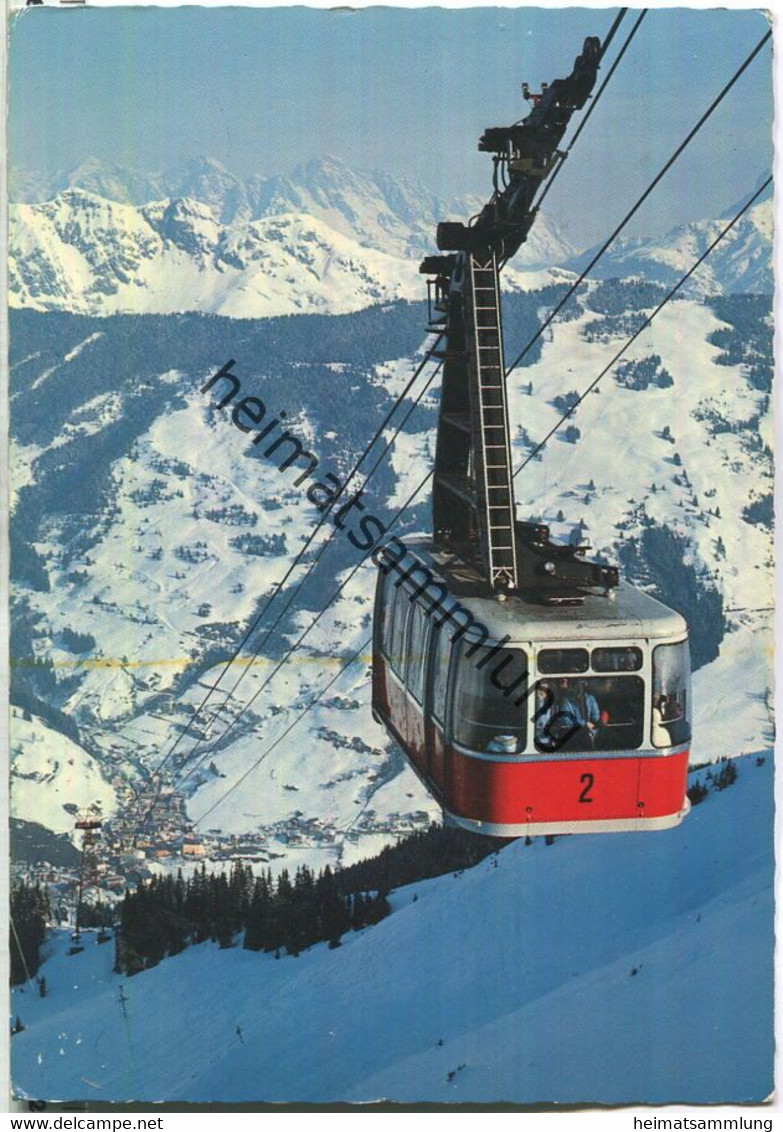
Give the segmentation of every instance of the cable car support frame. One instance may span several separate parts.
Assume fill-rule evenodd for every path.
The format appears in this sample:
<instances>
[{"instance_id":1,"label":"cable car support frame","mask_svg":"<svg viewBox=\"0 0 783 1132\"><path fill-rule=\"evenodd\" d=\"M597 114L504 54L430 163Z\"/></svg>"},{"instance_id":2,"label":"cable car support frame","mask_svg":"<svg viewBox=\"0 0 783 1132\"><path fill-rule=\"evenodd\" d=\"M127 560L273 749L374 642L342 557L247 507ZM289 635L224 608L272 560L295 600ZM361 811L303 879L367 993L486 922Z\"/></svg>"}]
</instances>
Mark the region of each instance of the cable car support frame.
<instances>
[{"instance_id":1,"label":"cable car support frame","mask_svg":"<svg viewBox=\"0 0 783 1132\"><path fill-rule=\"evenodd\" d=\"M599 589L607 594L618 585L618 569L586 560L586 548L553 543L546 524L519 522L515 510L501 304L500 269L525 241L538 213L533 200L561 156L558 147L573 113L584 106L595 84L602 51L598 37L588 37L569 77L553 81L535 96L524 83L523 92L534 107L524 120L509 127L489 127L480 138L479 149L494 154L494 191L489 201L470 224L448 221L438 224L437 245L442 255L425 257L419 271L429 276L430 330L444 335L444 347L436 353L444 362L433 484L433 536L435 548L456 556L471 567L491 591L501 594L516 593L532 601L576 603L584 592Z\"/></svg>"}]
</instances>

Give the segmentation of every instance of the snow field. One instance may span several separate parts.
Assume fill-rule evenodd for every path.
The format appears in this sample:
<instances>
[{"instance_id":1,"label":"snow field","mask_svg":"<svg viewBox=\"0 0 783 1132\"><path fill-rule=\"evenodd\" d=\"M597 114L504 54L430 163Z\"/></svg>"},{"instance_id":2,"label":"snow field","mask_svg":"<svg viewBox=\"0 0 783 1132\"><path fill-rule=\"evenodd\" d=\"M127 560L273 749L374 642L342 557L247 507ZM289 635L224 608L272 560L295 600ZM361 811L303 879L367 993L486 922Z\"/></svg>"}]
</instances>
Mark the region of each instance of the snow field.
<instances>
[{"instance_id":1,"label":"snow field","mask_svg":"<svg viewBox=\"0 0 783 1132\"><path fill-rule=\"evenodd\" d=\"M392 896L393 914L377 926L347 937L336 952L320 945L294 959L200 945L129 980L111 974L111 944L67 958L65 937L55 937L52 958L41 968L51 992L45 998L16 990L13 1007L28 1028L12 1040L13 1071L16 1090L35 1097L199 1101L471 1101L632 1103L761 1101L772 1088L772 766L742 757L737 784L696 806L681 827L664 833L563 837L552 845L515 843L470 870L401 889ZM127 1025L118 1000L120 983L126 1000Z\"/></svg>"}]
</instances>

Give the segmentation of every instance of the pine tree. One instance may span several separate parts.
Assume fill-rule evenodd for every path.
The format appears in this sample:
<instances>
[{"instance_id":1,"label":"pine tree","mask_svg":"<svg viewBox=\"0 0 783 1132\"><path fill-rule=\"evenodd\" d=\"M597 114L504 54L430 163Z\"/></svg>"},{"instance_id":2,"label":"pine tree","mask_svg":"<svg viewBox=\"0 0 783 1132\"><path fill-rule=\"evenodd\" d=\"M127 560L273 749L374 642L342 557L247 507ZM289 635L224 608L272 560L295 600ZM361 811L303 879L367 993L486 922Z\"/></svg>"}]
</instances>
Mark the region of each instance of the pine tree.
<instances>
[{"instance_id":1,"label":"pine tree","mask_svg":"<svg viewBox=\"0 0 783 1132\"><path fill-rule=\"evenodd\" d=\"M292 942L293 932L293 917L292 913L293 893L293 886L287 869L283 869L278 877L274 900L272 906L272 914L270 918L270 946L278 950Z\"/></svg>"},{"instance_id":2,"label":"pine tree","mask_svg":"<svg viewBox=\"0 0 783 1132\"><path fill-rule=\"evenodd\" d=\"M699 804L709 795L709 790L707 786L698 779L687 789L687 795L693 807Z\"/></svg>"},{"instance_id":3,"label":"pine tree","mask_svg":"<svg viewBox=\"0 0 783 1132\"><path fill-rule=\"evenodd\" d=\"M12 985L22 984L28 976L34 976L40 967L40 950L46 935L46 922L51 913L47 891L39 885L31 886L23 880L12 887L10 903L10 914L14 929L10 934L10 980Z\"/></svg>"},{"instance_id":4,"label":"pine tree","mask_svg":"<svg viewBox=\"0 0 783 1132\"><path fill-rule=\"evenodd\" d=\"M737 770L733 761L729 758L722 766L721 770L715 779L714 788L720 792L732 785L737 780Z\"/></svg>"},{"instance_id":5,"label":"pine tree","mask_svg":"<svg viewBox=\"0 0 783 1132\"><path fill-rule=\"evenodd\" d=\"M257 951L268 949L272 898L270 883L266 875L262 874L255 882L246 921L246 928L243 946L248 949Z\"/></svg>"}]
</instances>

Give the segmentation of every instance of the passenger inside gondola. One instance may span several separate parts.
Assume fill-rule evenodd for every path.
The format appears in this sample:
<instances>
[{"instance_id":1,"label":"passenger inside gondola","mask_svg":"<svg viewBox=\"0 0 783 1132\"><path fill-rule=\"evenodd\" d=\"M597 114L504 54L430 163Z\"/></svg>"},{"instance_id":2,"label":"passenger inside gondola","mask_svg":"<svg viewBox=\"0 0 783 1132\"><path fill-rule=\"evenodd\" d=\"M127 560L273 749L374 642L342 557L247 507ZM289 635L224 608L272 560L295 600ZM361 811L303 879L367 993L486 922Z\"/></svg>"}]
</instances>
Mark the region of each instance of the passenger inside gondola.
<instances>
[{"instance_id":1,"label":"passenger inside gondola","mask_svg":"<svg viewBox=\"0 0 783 1132\"><path fill-rule=\"evenodd\" d=\"M552 682L541 681L537 686L535 739L537 748L544 752L632 749L641 745L643 729L643 681L637 677L619 678L560 678L552 689Z\"/></svg>"},{"instance_id":2,"label":"passenger inside gondola","mask_svg":"<svg viewBox=\"0 0 783 1132\"><path fill-rule=\"evenodd\" d=\"M595 695L586 686L580 693L577 687L572 692L572 687L568 679L563 679L559 682L560 696L560 710L565 717L581 727L587 728L588 734L592 736L599 726L601 719L601 712Z\"/></svg>"},{"instance_id":3,"label":"passenger inside gondola","mask_svg":"<svg viewBox=\"0 0 783 1132\"><path fill-rule=\"evenodd\" d=\"M687 641L671 645L660 645L653 652L652 743L657 748L678 745L689 741L691 732L690 721L690 674Z\"/></svg>"},{"instance_id":4,"label":"passenger inside gondola","mask_svg":"<svg viewBox=\"0 0 783 1132\"><path fill-rule=\"evenodd\" d=\"M666 696L658 694L653 697L652 722L652 736L653 744L657 747L665 747L671 745L671 735L666 725L665 715L666 707Z\"/></svg>"}]
</instances>

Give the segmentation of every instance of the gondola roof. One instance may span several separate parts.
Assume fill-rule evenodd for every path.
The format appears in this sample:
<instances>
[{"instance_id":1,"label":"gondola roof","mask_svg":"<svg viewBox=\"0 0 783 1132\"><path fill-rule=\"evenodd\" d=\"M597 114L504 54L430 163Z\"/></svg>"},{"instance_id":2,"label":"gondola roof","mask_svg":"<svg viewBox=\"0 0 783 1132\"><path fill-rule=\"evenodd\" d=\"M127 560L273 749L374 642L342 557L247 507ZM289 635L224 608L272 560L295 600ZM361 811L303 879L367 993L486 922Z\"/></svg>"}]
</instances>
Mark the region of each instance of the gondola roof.
<instances>
[{"instance_id":1,"label":"gondola roof","mask_svg":"<svg viewBox=\"0 0 783 1132\"><path fill-rule=\"evenodd\" d=\"M583 639L606 641L649 638L664 639L687 635L687 626L683 617L651 596L622 581L608 596L586 592L579 604L548 604L529 600L514 594L500 601L475 570L440 551L433 550L432 540L423 538L406 542L407 554L394 566L393 573L398 576L409 575L411 587L420 587L423 582L422 575L412 573L418 561L432 573L433 581L447 586L449 597L441 601L439 619L459 605L487 630L490 639L496 641L508 637L512 641L537 643ZM434 602L440 594L423 589L423 600L426 606L429 597Z\"/></svg>"}]
</instances>

